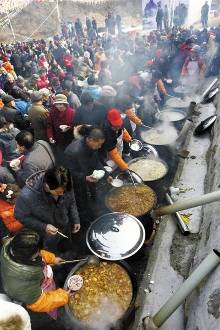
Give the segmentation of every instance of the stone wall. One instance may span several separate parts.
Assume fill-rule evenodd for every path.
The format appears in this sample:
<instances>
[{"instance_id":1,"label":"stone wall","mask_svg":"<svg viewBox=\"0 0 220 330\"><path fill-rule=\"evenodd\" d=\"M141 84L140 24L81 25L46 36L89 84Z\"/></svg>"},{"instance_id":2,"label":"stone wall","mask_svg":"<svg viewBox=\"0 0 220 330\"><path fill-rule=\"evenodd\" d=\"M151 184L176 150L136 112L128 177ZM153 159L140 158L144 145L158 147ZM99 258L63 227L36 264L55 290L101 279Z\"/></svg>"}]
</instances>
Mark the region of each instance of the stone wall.
<instances>
[{"instance_id":1,"label":"stone wall","mask_svg":"<svg viewBox=\"0 0 220 330\"><path fill-rule=\"evenodd\" d=\"M220 290L219 286L220 280L220 266L218 266L200 285L193 293L188 300L187 307L187 313L188 320L186 330L206 330L204 329L216 330L220 330ZM194 260L193 268L195 269L210 252L212 249L216 249L220 251L220 202L209 204L203 208L203 220L200 232L201 238L198 245ZM219 190L220 186L220 118L217 119L213 132L213 137L211 146L207 155L208 172L206 178L206 193ZM217 115L220 115L220 95L216 96Z\"/></svg>"}]
</instances>

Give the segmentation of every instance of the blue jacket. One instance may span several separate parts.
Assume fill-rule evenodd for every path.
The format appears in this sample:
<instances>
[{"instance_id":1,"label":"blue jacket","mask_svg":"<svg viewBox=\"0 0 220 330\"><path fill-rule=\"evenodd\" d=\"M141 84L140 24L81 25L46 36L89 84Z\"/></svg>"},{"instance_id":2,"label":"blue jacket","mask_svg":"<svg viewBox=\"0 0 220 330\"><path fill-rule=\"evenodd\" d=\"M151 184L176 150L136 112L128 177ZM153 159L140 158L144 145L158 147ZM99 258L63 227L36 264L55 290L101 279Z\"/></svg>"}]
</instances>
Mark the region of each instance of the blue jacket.
<instances>
[{"instance_id":1,"label":"blue jacket","mask_svg":"<svg viewBox=\"0 0 220 330\"><path fill-rule=\"evenodd\" d=\"M101 87L97 85L92 85L94 86L90 86L83 88L82 92L82 94L85 93L91 94L90 95L94 100L98 100L101 96L102 89Z\"/></svg>"},{"instance_id":2,"label":"blue jacket","mask_svg":"<svg viewBox=\"0 0 220 330\"><path fill-rule=\"evenodd\" d=\"M28 111L31 104L30 102L27 102L21 99L16 99L15 102L16 108L21 114L24 119L24 115L28 115Z\"/></svg>"}]
</instances>

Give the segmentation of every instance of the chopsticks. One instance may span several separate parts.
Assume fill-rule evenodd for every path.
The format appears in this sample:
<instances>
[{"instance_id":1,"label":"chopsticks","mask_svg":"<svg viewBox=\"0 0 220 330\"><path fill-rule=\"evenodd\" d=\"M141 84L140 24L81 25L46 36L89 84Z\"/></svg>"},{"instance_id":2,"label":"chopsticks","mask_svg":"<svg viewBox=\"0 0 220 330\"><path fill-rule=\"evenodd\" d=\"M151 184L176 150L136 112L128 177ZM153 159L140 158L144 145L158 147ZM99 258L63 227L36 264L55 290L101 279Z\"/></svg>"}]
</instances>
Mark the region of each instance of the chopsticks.
<instances>
[{"instance_id":1,"label":"chopsticks","mask_svg":"<svg viewBox=\"0 0 220 330\"><path fill-rule=\"evenodd\" d=\"M63 237L68 239L69 237L62 233L63 232L57 231L57 235L58 234Z\"/></svg>"}]
</instances>

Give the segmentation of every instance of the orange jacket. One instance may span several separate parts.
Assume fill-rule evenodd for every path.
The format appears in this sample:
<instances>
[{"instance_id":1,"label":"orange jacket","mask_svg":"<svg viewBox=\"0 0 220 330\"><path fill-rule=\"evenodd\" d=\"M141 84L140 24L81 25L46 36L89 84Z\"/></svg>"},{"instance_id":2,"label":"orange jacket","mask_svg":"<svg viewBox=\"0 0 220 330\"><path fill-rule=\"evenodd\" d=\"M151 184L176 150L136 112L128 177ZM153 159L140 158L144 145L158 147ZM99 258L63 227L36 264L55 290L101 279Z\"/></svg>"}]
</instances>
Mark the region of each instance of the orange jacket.
<instances>
[{"instance_id":1,"label":"orange jacket","mask_svg":"<svg viewBox=\"0 0 220 330\"><path fill-rule=\"evenodd\" d=\"M40 253L41 256L44 262L47 264L53 265L55 262L56 257L55 254L45 250L41 250Z\"/></svg>"},{"instance_id":2,"label":"orange jacket","mask_svg":"<svg viewBox=\"0 0 220 330\"><path fill-rule=\"evenodd\" d=\"M9 62L5 62L3 65L3 66L8 73L9 71L9 73L14 70L14 69L13 65Z\"/></svg>"},{"instance_id":3,"label":"orange jacket","mask_svg":"<svg viewBox=\"0 0 220 330\"><path fill-rule=\"evenodd\" d=\"M30 305L27 305L27 308L34 312L49 312L55 309L65 305L67 304L69 299L69 295L68 292L62 289L56 289L58 290L54 290L47 292L43 292L36 302Z\"/></svg>"},{"instance_id":4,"label":"orange jacket","mask_svg":"<svg viewBox=\"0 0 220 330\"><path fill-rule=\"evenodd\" d=\"M4 106L4 104L1 98L0 100L0 111Z\"/></svg>"},{"instance_id":5,"label":"orange jacket","mask_svg":"<svg viewBox=\"0 0 220 330\"><path fill-rule=\"evenodd\" d=\"M123 141L128 142L129 142L133 139L132 138L126 129L123 129Z\"/></svg>"},{"instance_id":6,"label":"orange jacket","mask_svg":"<svg viewBox=\"0 0 220 330\"><path fill-rule=\"evenodd\" d=\"M159 92L166 96L167 94L168 96L168 94L164 85L163 81L161 79L157 81L157 85L158 89Z\"/></svg>"},{"instance_id":7,"label":"orange jacket","mask_svg":"<svg viewBox=\"0 0 220 330\"><path fill-rule=\"evenodd\" d=\"M62 289L56 289L58 290L54 290L46 292L42 292L41 296L33 304L27 305L27 308L34 312L49 312L55 309L65 305L67 304L69 299L69 295L68 292ZM52 253L45 250L40 250L40 254L42 258L46 264L54 264L56 256Z\"/></svg>"},{"instance_id":8,"label":"orange jacket","mask_svg":"<svg viewBox=\"0 0 220 330\"><path fill-rule=\"evenodd\" d=\"M125 112L128 117L134 124L139 125L140 125L142 121L141 120L133 111L132 109L127 109Z\"/></svg>"},{"instance_id":9,"label":"orange jacket","mask_svg":"<svg viewBox=\"0 0 220 330\"><path fill-rule=\"evenodd\" d=\"M4 224L9 231L10 232L14 233L20 230L23 226L19 221L15 219L14 215L14 211L15 205L13 204L11 204L1 199L0 200L0 217L2 220Z\"/></svg>"}]
</instances>

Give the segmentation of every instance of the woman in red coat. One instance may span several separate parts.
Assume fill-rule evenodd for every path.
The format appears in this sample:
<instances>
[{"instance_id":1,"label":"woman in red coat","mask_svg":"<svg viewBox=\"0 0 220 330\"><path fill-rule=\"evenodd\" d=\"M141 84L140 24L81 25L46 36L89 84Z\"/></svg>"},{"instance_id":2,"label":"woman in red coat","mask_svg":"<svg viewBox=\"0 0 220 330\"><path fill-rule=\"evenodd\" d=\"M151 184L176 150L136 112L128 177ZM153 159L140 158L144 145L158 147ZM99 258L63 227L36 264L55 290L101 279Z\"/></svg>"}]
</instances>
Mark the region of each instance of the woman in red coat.
<instances>
[{"instance_id":1,"label":"woman in red coat","mask_svg":"<svg viewBox=\"0 0 220 330\"><path fill-rule=\"evenodd\" d=\"M75 109L71 108L68 103L67 98L64 94L57 94L55 97L52 110L49 114L48 121L47 135L50 143L55 145L55 153L57 157L59 163L59 159L63 159L63 153L65 149L71 142L73 138L73 125L75 114Z\"/></svg>"}]
</instances>

